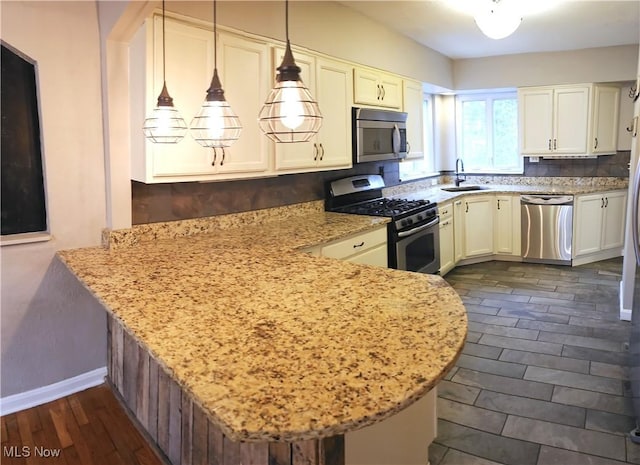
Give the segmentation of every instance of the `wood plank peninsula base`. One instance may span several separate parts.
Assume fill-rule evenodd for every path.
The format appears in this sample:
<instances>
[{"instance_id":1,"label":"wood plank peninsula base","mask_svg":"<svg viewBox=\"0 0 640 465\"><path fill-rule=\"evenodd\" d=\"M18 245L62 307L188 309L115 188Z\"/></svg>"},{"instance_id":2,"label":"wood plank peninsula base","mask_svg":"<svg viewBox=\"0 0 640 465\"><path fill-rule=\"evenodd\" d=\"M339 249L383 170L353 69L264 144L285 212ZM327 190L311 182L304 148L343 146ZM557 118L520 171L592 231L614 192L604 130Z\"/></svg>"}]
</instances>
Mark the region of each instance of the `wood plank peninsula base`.
<instances>
[{"instance_id":1,"label":"wood plank peninsula base","mask_svg":"<svg viewBox=\"0 0 640 465\"><path fill-rule=\"evenodd\" d=\"M117 321L112 315L107 314L108 336L108 377L112 386L124 401L125 405L173 465L203 465L207 464L224 465L345 465L345 447L344 434L326 438L303 440L292 442L244 442L232 441L208 417L204 411L163 369L157 362Z\"/></svg>"}]
</instances>

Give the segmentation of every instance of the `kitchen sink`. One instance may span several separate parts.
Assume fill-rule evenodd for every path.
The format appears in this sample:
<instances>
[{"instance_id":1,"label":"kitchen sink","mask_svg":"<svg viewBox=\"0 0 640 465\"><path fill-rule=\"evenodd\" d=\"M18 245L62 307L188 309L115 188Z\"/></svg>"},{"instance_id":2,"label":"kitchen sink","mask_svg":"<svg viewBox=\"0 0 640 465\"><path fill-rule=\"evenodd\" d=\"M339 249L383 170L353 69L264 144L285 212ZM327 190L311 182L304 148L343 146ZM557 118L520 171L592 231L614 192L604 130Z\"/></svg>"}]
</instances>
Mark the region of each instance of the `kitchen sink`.
<instances>
[{"instance_id":1,"label":"kitchen sink","mask_svg":"<svg viewBox=\"0 0 640 465\"><path fill-rule=\"evenodd\" d=\"M440 189L442 190L452 192L473 191L482 190L487 189L487 187L476 185L467 185L465 186L458 186L444 187Z\"/></svg>"}]
</instances>

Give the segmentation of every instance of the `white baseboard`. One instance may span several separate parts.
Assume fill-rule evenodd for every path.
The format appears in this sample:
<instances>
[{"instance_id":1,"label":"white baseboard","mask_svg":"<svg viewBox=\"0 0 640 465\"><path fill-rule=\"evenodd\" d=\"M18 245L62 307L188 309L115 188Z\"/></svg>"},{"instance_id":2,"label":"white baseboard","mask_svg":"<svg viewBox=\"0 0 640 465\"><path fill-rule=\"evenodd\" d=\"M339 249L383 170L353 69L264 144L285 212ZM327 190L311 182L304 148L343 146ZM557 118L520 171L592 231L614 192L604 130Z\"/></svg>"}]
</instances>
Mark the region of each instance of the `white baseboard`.
<instances>
[{"instance_id":1,"label":"white baseboard","mask_svg":"<svg viewBox=\"0 0 640 465\"><path fill-rule=\"evenodd\" d=\"M107 367L102 367L86 373L49 385L21 393L5 397L0 399L0 415L5 415L29 408L37 406L104 383L104 379L107 374Z\"/></svg>"},{"instance_id":2,"label":"white baseboard","mask_svg":"<svg viewBox=\"0 0 640 465\"><path fill-rule=\"evenodd\" d=\"M623 285L622 281L620 281L619 298L619 302L620 312L619 316L620 320L625 321L631 321L632 310L630 309L625 309L623 306Z\"/></svg>"}]
</instances>

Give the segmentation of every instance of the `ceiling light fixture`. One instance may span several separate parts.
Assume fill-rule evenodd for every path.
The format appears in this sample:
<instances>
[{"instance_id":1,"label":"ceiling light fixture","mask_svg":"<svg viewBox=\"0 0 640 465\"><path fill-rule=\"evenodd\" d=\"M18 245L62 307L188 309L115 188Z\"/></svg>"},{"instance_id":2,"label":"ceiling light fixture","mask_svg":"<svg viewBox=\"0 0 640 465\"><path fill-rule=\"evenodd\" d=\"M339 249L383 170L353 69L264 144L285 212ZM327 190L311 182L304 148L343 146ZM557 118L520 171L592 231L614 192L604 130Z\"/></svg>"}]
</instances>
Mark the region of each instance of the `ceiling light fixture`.
<instances>
[{"instance_id":1,"label":"ceiling light fixture","mask_svg":"<svg viewBox=\"0 0 640 465\"><path fill-rule=\"evenodd\" d=\"M308 141L317 133L322 124L322 117L318 105L300 78L301 68L296 65L290 46L288 24L288 0L285 1L286 40L286 48L282 63L277 69L276 83L269 95L259 114L259 125L264 134L276 142L291 143Z\"/></svg>"},{"instance_id":2,"label":"ceiling light fixture","mask_svg":"<svg viewBox=\"0 0 640 465\"><path fill-rule=\"evenodd\" d=\"M240 120L224 97L224 92L217 72L217 23L216 0L213 0L214 64L214 68L212 80L207 92L206 99L192 121L190 130L194 139L202 146L214 148L214 165L215 163L215 149L222 148L223 157L221 163L224 163L224 148L230 146L239 139L242 128Z\"/></svg>"},{"instance_id":3,"label":"ceiling light fixture","mask_svg":"<svg viewBox=\"0 0 640 465\"><path fill-rule=\"evenodd\" d=\"M147 139L155 143L176 143L183 139L186 133L187 129L186 123L178 111L173 105L173 100L168 93L166 85L165 30L165 0L162 1L162 46L163 68L163 88L157 100L157 104L150 114L145 120L143 126L143 131Z\"/></svg>"},{"instance_id":4,"label":"ceiling light fixture","mask_svg":"<svg viewBox=\"0 0 640 465\"><path fill-rule=\"evenodd\" d=\"M508 0L491 0L486 10L477 14L474 18L477 25L480 29L487 37L498 40L506 37L512 34L518 27L522 20L522 15L518 12L513 3Z\"/></svg>"}]
</instances>

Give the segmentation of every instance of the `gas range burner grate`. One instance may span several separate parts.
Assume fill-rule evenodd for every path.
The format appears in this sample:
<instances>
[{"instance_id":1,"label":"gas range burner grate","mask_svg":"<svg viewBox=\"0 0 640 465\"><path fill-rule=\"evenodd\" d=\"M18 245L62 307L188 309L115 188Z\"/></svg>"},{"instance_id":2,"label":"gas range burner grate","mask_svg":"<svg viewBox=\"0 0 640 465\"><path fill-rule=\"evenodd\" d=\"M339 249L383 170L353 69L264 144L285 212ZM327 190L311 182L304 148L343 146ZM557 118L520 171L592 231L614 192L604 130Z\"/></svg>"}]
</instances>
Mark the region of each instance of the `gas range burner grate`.
<instances>
[{"instance_id":1,"label":"gas range burner grate","mask_svg":"<svg viewBox=\"0 0 640 465\"><path fill-rule=\"evenodd\" d=\"M424 209L430 202L427 200L418 200L396 199L381 198L362 203L346 206L339 209L339 212L375 216L382 216L395 218L408 213Z\"/></svg>"}]
</instances>

